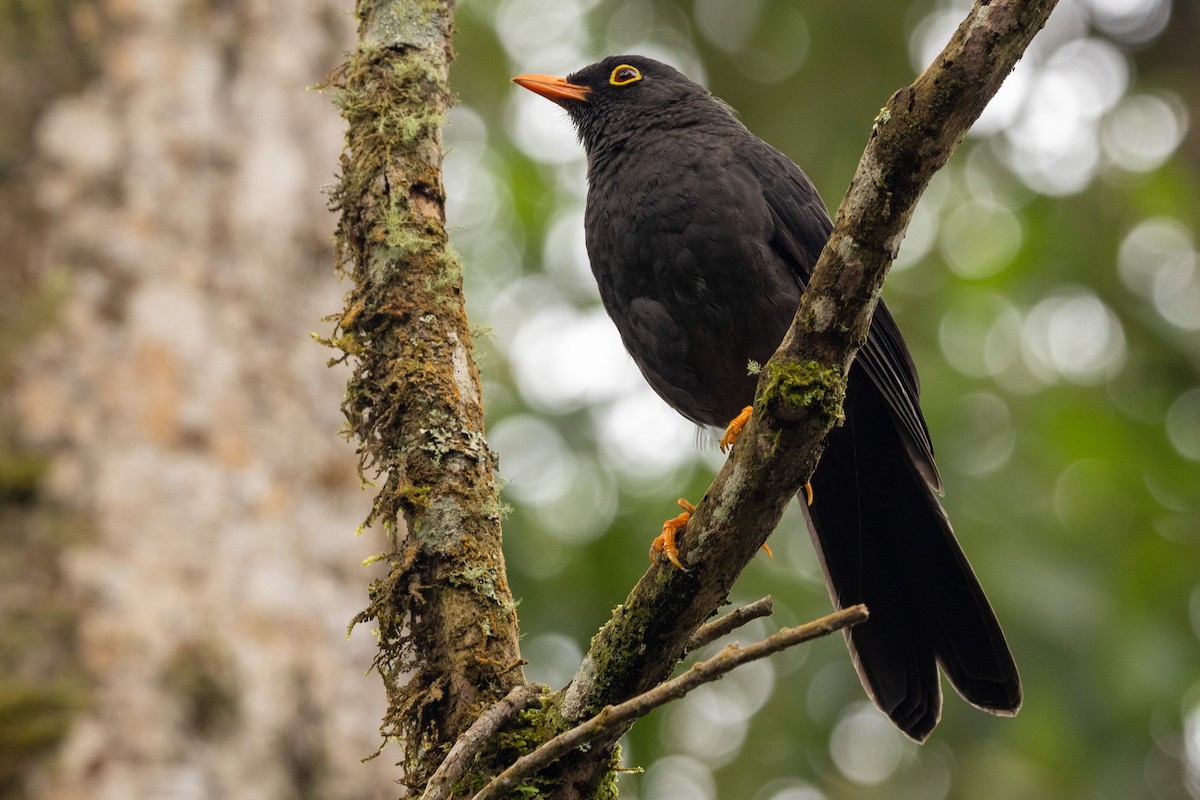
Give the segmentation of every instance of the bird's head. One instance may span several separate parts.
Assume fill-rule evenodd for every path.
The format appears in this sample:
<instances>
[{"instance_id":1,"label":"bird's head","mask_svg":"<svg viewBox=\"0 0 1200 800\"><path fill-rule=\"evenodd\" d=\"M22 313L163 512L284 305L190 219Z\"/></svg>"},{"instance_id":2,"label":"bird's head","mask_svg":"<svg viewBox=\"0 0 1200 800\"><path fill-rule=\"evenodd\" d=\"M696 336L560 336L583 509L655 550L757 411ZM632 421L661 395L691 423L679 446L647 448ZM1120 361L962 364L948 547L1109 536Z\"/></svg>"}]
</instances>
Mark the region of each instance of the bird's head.
<instances>
[{"instance_id":1,"label":"bird's head","mask_svg":"<svg viewBox=\"0 0 1200 800\"><path fill-rule=\"evenodd\" d=\"M580 69L565 78L547 75L527 74L513 78L514 82L558 104L566 110L588 151L612 138L624 138L650 126L666 128L679 124L689 124L695 110L711 113L713 107L725 109L707 90L668 65L646 57L633 55L616 55Z\"/></svg>"}]
</instances>

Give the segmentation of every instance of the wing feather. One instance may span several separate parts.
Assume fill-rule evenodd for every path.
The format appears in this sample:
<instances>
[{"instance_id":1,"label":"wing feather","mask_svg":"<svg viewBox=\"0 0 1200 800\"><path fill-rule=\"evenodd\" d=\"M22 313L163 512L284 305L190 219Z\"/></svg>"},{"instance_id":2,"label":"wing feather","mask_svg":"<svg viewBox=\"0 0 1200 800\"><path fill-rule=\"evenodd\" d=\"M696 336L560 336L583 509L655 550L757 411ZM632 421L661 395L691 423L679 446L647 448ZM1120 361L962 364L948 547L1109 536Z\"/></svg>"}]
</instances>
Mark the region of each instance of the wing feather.
<instances>
[{"instance_id":1,"label":"wing feather","mask_svg":"<svg viewBox=\"0 0 1200 800\"><path fill-rule=\"evenodd\" d=\"M738 161L756 174L775 223L771 244L778 255L791 269L802 287L806 286L816 261L829 236L833 225L816 189L802 170L783 154L759 139L745 143L756 151L744 154ZM919 378L913 361L892 314L882 299L876 309L866 342L857 355L856 363L885 397L915 465L932 488L940 492L941 484L934 461L932 443L919 403Z\"/></svg>"}]
</instances>

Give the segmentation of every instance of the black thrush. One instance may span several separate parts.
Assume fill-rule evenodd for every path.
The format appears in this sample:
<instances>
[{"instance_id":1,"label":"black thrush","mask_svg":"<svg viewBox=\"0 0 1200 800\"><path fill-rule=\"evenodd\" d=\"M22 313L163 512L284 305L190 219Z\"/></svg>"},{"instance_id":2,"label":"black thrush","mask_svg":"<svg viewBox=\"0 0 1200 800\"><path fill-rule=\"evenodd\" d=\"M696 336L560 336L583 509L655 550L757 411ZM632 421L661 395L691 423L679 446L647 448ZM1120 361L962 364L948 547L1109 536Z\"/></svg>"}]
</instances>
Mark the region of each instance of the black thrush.
<instances>
[{"instance_id":1,"label":"black thrush","mask_svg":"<svg viewBox=\"0 0 1200 800\"><path fill-rule=\"evenodd\" d=\"M633 359L654 390L677 411L699 424L722 426L752 401L757 379L748 373L748 361L765 362L781 341L833 224L811 181L789 158L751 133L725 104L671 67L641 56L612 56L565 78L523 74L514 81L565 108L587 153L586 244L601 298ZM861 682L878 707L912 739L923 741L937 725L941 710L939 664L960 696L993 714L1015 715L1023 698L1017 670L997 621L937 498L941 486L919 401L916 369L891 313L879 303L869 334L849 373L843 425L832 430L811 482L815 500L805 512L835 606L866 603L871 618L848 632L847 639Z\"/></svg>"}]
</instances>

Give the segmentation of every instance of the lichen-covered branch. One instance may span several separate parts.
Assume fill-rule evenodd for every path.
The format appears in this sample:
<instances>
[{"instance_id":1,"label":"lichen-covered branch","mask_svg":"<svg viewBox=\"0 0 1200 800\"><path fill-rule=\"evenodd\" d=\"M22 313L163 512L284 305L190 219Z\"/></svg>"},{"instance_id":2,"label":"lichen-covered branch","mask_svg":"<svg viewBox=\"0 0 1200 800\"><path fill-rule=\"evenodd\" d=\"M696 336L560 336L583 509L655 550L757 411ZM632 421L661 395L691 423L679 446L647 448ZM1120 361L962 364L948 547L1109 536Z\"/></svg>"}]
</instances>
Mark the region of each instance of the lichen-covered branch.
<instances>
[{"instance_id":1,"label":"lichen-covered branch","mask_svg":"<svg viewBox=\"0 0 1200 800\"><path fill-rule=\"evenodd\" d=\"M459 734L486 708L523 680L519 659L517 621L503 562L494 455L484 439L480 385L464 306L460 266L447 241L441 173L441 126L451 98L447 86L453 8L451 0L358 0L359 46L326 82L347 124L346 141L331 205L341 213L335 240L339 269L353 282L330 342L353 367L343 406L349 437L357 443L362 477L379 483L366 525L379 524L388 532L393 548L382 556L388 573L370 586L370 603L354 622L373 620L380 634L375 665L385 684L390 705L380 731L402 742L404 782L418 793Z\"/></svg>"},{"instance_id":2,"label":"lichen-covered branch","mask_svg":"<svg viewBox=\"0 0 1200 800\"><path fill-rule=\"evenodd\" d=\"M734 580L775 527L786 505L813 472L825 434L838 422L848 367L865 337L888 267L894 258L914 208L930 178L946 161L1047 19L1057 0L978 0L941 54L913 84L895 93L878 116L852 183L835 217L835 229L820 258L792 326L775 356L763 368L752 420L690 520L684 541L687 572L655 565L596 636L560 707L565 719L581 721L661 683L684 653L691 633L725 602ZM623 729L614 729L563 773L565 781L588 786Z\"/></svg>"}]
</instances>

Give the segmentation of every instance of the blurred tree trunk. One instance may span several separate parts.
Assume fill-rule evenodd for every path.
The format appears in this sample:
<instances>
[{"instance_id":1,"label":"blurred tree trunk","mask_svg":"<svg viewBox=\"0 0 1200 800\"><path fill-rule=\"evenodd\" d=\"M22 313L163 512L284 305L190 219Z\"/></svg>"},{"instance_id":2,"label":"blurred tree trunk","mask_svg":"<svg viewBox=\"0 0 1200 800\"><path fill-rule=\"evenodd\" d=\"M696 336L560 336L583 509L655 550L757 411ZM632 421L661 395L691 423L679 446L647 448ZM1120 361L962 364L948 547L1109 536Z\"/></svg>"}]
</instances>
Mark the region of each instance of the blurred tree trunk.
<instances>
[{"instance_id":1,"label":"blurred tree trunk","mask_svg":"<svg viewBox=\"0 0 1200 800\"><path fill-rule=\"evenodd\" d=\"M77 597L63 589L64 577L60 553L70 537L70 520L58 512L39 489L48 467L46 459L23 442L13 396L24 344L39 333L53 309L54 291L40 282L41 244L45 221L32 196L33 176L29 167L29 155L37 119L58 96L77 87L90 76L91 43L72 26L54 22L64 14L66 3L46 0L46 14L19 3L0 4L0 104L5 120L0 129L0 238L6 249L0 264L0 798L23 796L32 769L48 760L66 735L74 711L83 699L81 658L76 646L78 627Z\"/></svg>"},{"instance_id":2,"label":"blurred tree trunk","mask_svg":"<svg viewBox=\"0 0 1200 800\"><path fill-rule=\"evenodd\" d=\"M17 32L5 53L2 215L6 224L1 287L4 396L0 453L4 582L0 600L0 765L0 795L46 798L135 797L387 797L396 795L394 766L359 761L376 749L384 698L376 681L361 675L374 650L368 629L345 641L345 624L362 605L363 560L382 545L350 534L367 509L350 453L337 434L346 371L327 369L328 353L310 340L319 319L337 309L341 292L330 275L332 217L321 194L343 131L326 99L306 90L340 60L354 33L341 1L165 3L160 0L11 0L0 4L6 34Z\"/></svg>"}]
</instances>

